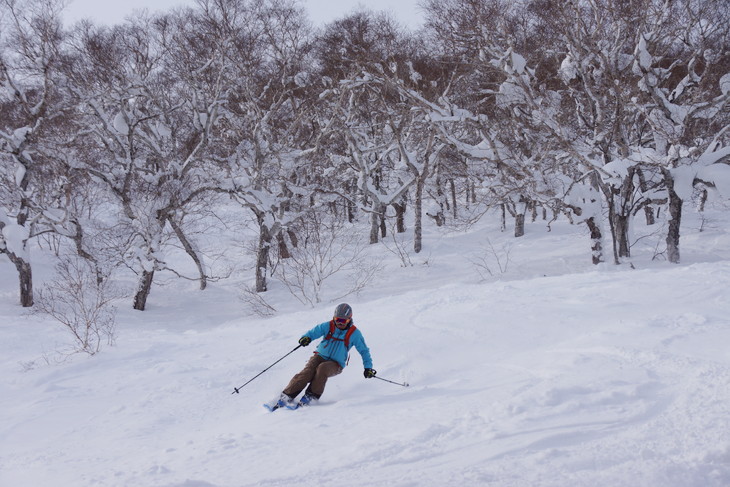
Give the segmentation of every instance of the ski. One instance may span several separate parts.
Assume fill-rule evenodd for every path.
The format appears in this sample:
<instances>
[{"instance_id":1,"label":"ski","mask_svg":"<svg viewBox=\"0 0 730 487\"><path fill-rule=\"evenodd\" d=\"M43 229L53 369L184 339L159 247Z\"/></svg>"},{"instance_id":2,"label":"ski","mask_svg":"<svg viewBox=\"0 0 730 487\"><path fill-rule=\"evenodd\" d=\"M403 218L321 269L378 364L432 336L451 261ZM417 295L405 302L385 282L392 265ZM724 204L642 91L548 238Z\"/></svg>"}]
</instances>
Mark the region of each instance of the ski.
<instances>
[{"instance_id":1,"label":"ski","mask_svg":"<svg viewBox=\"0 0 730 487\"><path fill-rule=\"evenodd\" d=\"M305 395L296 403L290 403L285 405L287 409L294 410L314 404L317 402L317 399L312 396Z\"/></svg>"},{"instance_id":2,"label":"ski","mask_svg":"<svg viewBox=\"0 0 730 487\"><path fill-rule=\"evenodd\" d=\"M272 406L272 405L268 403L264 403L262 406L268 410L269 412L273 412L279 409L283 409L294 410L301 408L299 407L304 407L304 405L298 402L294 403L291 403L284 406L279 406L281 405L276 404Z\"/></svg>"},{"instance_id":3,"label":"ski","mask_svg":"<svg viewBox=\"0 0 730 487\"><path fill-rule=\"evenodd\" d=\"M286 400L287 396L282 396L267 403L262 404L268 411L272 412L278 409L285 408L291 410L295 410L312 404L318 401L311 396L304 395L299 401L295 402L292 400Z\"/></svg>"},{"instance_id":4,"label":"ski","mask_svg":"<svg viewBox=\"0 0 730 487\"><path fill-rule=\"evenodd\" d=\"M268 402L263 404L263 408L264 407L271 412L272 412L285 406L288 406L293 403L291 398L282 393L279 397L272 400Z\"/></svg>"}]
</instances>

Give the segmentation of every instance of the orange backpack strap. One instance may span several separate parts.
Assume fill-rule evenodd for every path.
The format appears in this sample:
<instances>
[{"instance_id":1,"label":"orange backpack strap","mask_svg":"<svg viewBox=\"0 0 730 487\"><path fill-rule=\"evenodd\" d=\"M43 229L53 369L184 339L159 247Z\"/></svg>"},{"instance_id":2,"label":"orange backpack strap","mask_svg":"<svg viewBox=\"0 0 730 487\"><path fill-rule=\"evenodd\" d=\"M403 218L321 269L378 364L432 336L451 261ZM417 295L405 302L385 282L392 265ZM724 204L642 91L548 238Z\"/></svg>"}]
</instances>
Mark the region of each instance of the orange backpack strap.
<instances>
[{"instance_id":1,"label":"orange backpack strap","mask_svg":"<svg viewBox=\"0 0 730 487\"><path fill-rule=\"evenodd\" d=\"M349 349L350 338L352 335L357 329L354 325L350 325L344 338L346 349Z\"/></svg>"},{"instance_id":2,"label":"orange backpack strap","mask_svg":"<svg viewBox=\"0 0 730 487\"><path fill-rule=\"evenodd\" d=\"M333 337L335 329L335 325L334 320L330 320L329 325L329 331L325 337L324 340L329 340L333 339Z\"/></svg>"},{"instance_id":3,"label":"orange backpack strap","mask_svg":"<svg viewBox=\"0 0 730 487\"><path fill-rule=\"evenodd\" d=\"M324 340L329 340L344 341L346 349L349 349L350 338L355 331L357 330L356 326L351 324L346 333L344 339L334 338L335 326L334 322L332 319L329 323L330 327L328 334L325 336Z\"/></svg>"}]
</instances>

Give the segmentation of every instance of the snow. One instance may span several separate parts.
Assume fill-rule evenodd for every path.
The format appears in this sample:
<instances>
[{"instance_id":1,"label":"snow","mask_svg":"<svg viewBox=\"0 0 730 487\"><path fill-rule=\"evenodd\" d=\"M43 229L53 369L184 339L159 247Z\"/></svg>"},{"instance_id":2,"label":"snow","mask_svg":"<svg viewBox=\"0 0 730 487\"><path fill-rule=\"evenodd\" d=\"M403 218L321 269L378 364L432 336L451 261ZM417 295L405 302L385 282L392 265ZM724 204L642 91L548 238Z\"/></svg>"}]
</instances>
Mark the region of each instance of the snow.
<instances>
[{"instance_id":1,"label":"snow","mask_svg":"<svg viewBox=\"0 0 730 487\"><path fill-rule=\"evenodd\" d=\"M7 219L8 223L0 230L1 234L8 251L26 260L28 259L28 255L26 243L29 233L29 231L27 227L15 223L11 223ZM13 274L10 269L7 274L3 273L4 276Z\"/></svg>"},{"instance_id":2,"label":"snow","mask_svg":"<svg viewBox=\"0 0 730 487\"><path fill-rule=\"evenodd\" d=\"M730 96L730 73L726 73L728 74L723 75L720 80L719 83L721 90L721 91L724 96Z\"/></svg>"},{"instance_id":3,"label":"snow","mask_svg":"<svg viewBox=\"0 0 730 487\"><path fill-rule=\"evenodd\" d=\"M518 53L512 52L511 55L512 67L516 73L521 75L525 73L525 68L527 64L526 60Z\"/></svg>"},{"instance_id":4,"label":"snow","mask_svg":"<svg viewBox=\"0 0 730 487\"><path fill-rule=\"evenodd\" d=\"M569 486L724 487L730 484L730 293L730 238L728 208L711 206L703 216L686 207L682 223L682 264L674 265L651 259L662 232L637 224L632 266L590 265L590 241L585 228L556 220L548 233L544 222L527 223L527 234L519 240L499 231L498 215L490 215L468 231L451 233L426 221L423 253L411 256L414 267L401 267L400 259L379 249L375 254L388 272L359 296L347 298L370 347L379 377L411 384L406 388L362 376L362 362L354 349L348 369L330 381L320 404L303 410L268 412L260 405L275 396L306 361L315 346L296 351L234 395L236 388L293 349L303 331L329 318L337 301L311 309L301 306L274 281L266 298L277 305L278 315L265 319L249 315L238 298L239 279L214 282L202 293L194 283L175 281L153 289L146 312L134 312L126 300L119 308L116 345L91 358L78 355L56 364L53 351L69 339L60 325L17 307L17 281L3 278L0 289L0 485L194 487L289 486ZM481 281L475 268L488 240L492 249L510 248L508 271ZM48 278L52 260L36 248L34 274L39 281ZM2 276L14 275L6 258L0 261Z\"/></svg>"},{"instance_id":5,"label":"snow","mask_svg":"<svg viewBox=\"0 0 730 487\"><path fill-rule=\"evenodd\" d=\"M694 190L693 187L693 182L697 175L697 168L689 165L683 165L676 168L671 169L672 176L674 180L674 192L684 201L690 201Z\"/></svg>"},{"instance_id":6,"label":"snow","mask_svg":"<svg viewBox=\"0 0 730 487\"><path fill-rule=\"evenodd\" d=\"M572 57L568 54L563 60L559 69L559 74L564 82L568 83L574 79L578 76L578 69L576 64Z\"/></svg>"},{"instance_id":7,"label":"snow","mask_svg":"<svg viewBox=\"0 0 730 487\"><path fill-rule=\"evenodd\" d=\"M24 126L13 131L13 137L9 140L14 148L20 148L26 140L30 133L32 133L32 127Z\"/></svg>"},{"instance_id":8,"label":"snow","mask_svg":"<svg viewBox=\"0 0 730 487\"><path fill-rule=\"evenodd\" d=\"M730 198L730 165L724 164L714 164L709 166L700 168L697 174L697 177L705 181L711 181L714 185L715 188L723 199L727 199Z\"/></svg>"},{"instance_id":9,"label":"snow","mask_svg":"<svg viewBox=\"0 0 730 487\"><path fill-rule=\"evenodd\" d=\"M25 166L19 163L15 173L15 183L19 188L22 184L26 174L27 170Z\"/></svg>"},{"instance_id":10,"label":"snow","mask_svg":"<svg viewBox=\"0 0 730 487\"><path fill-rule=\"evenodd\" d=\"M618 158L606 164L603 169L606 173L611 174L615 177L622 178L627 176L631 167L635 165L635 163L629 159Z\"/></svg>"},{"instance_id":11,"label":"snow","mask_svg":"<svg viewBox=\"0 0 730 487\"><path fill-rule=\"evenodd\" d=\"M172 134L172 130L166 125L164 123L158 122L155 127L158 135L163 138L169 138Z\"/></svg>"},{"instance_id":12,"label":"snow","mask_svg":"<svg viewBox=\"0 0 730 487\"><path fill-rule=\"evenodd\" d=\"M639 43L636 49L636 54L639 65L643 70L649 70L652 65L653 59L652 55L648 52L646 38L642 35L639 40ZM640 71L635 71L638 75Z\"/></svg>"},{"instance_id":13,"label":"snow","mask_svg":"<svg viewBox=\"0 0 730 487\"><path fill-rule=\"evenodd\" d=\"M129 135L130 128L127 122L126 115L125 113L120 111L115 117L113 121L113 127L119 134L124 135Z\"/></svg>"},{"instance_id":14,"label":"snow","mask_svg":"<svg viewBox=\"0 0 730 487\"><path fill-rule=\"evenodd\" d=\"M525 90L511 80L509 79L500 85L497 95L497 103L500 108L505 108L513 105L522 103L526 101L526 97Z\"/></svg>"}]
</instances>

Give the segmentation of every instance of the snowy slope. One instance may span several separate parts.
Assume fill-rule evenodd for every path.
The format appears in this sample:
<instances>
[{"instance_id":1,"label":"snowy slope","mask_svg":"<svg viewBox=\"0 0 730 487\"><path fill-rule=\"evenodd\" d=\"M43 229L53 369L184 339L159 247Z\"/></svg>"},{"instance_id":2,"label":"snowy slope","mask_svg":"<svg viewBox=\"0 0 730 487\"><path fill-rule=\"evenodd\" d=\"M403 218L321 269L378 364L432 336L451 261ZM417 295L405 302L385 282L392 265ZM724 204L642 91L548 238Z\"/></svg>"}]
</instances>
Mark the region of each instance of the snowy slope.
<instances>
[{"instance_id":1,"label":"snowy slope","mask_svg":"<svg viewBox=\"0 0 730 487\"><path fill-rule=\"evenodd\" d=\"M414 258L415 267L401 268L393 257L378 285L350 300L381 377L412 385L406 388L362 376L362 365L355 351L348 368L330 382L320 404L304 410L268 413L260 404L276 395L308 358L314 347L298 350L235 395L230 392L295 347L302 332L329 317L336 302L307 310L275 288L279 316L263 319L244 315L234 282L218 282L202 293L178 283L153 289L148 312L120 309L117 345L90 359L79 356L60 364L47 365L41 357L66 339L58 325L39 315L28 316L16 304L14 276L7 262L0 264L4 278L0 293L0 486L145 486L157 487L322 486L568 486L727 487L730 480L730 237L723 210L702 233L695 214L685 217L681 266L652 261L650 250L660 236L635 247L634 267L588 264L588 240L581 228L555 224L550 234L537 222L520 242L485 225L463 234L443 234L431 228L423 255ZM499 249L509 248L509 271L481 282L473 258L488 238Z\"/></svg>"}]
</instances>

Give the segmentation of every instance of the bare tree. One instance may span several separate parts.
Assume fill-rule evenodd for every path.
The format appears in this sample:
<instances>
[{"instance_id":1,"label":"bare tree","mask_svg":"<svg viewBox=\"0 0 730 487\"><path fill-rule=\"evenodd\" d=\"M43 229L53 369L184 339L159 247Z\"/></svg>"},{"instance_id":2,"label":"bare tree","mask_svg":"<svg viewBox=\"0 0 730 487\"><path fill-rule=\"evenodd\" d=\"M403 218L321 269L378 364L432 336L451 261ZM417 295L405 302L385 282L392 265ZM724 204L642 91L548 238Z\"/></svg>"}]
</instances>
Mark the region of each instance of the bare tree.
<instances>
[{"instance_id":1,"label":"bare tree","mask_svg":"<svg viewBox=\"0 0 730 487\"><path fill-rule=\"evenodd\" d=\"M304 304L314 305L320 303L326 294L334 301L359 292L373 280L380 268L379 263L370 259L367 253L368 247L354 230L351 225L335 218L328 217L315 209L299 222L297 232L300 237L299 245L291 251L290 257L281 261L274 271L274 276L283 283L294 297ZM328 282L340 278L341 284L326 289Z\"/></svg>"},{"instance_id":2,"label":"bare tree","mask_svg":"<svg viewBox=\"0 0 730 487\"><path fill-rule=\"evenodd\" d=\"M78 108L79 126L73 145L76 157L71 166L103 183L118 205L128 232L126 262L140 277L133 304L134 309L144 311L156 271L168 268L163 256L168 238L176 238L194 262L198 271L201 289L205 288L208 273L201 253L182 227L185 208L208 192L219 188L214 165L207 149L214 137L223 101L225 74L228 65L223 54L225 42L212 40L201 29L205 23L191 11L181 11L175 15L156 17L139 16L109 30L83 25L76 34L75 49L76 62L68 71L70 96L74 98Z\"/></svg>"},{"instance_id":3,"label":"bare tree","mask_svg":"<svg viewBox=\"0 0 730 487\"><path fill-rule=\"evenodd\" d=\"M57 80L60 44L63 38L59 13L61 2L53 0L26 1L2 0L0 4L0 72L0 163L5 170L0 182L1 205L0 209L0 252L8 257L18 271L21 307L33 306L33 278L28 242L43 231L52 231L53 217L64 211L54 212L52 179L47 180L45 189L41 182L53 161L43 154L53 152L43 145L48 143L48 133L54 119L60 115L60 110L56 84Z\"/></svg>"},{"instance_id":4,"label":"bare tree","mask_svg":"<svg viewBox=\"0 0 730 487\"><path fill-rule=\"evenodd\" d=\"M56 278L39 290L36 308L38 312L46 313L65 327L72 337L73 344L69 350L59 350L64 356L73 353L83 353L94 355L101 351L104 345L113 345L116 337L116 309L113 302L122 295L109 280L98 280L96 270L89 262L78 257L71 256L62 259L56 266Z\"/></svg>"},{"instance_id":5,"label":"bare tree","mask_svg":"<svg viewBox=\"0 0 730 487\"><path fill-rule=\"evenodd\" d=\"M512 192L511 201L527 202L563 199L559 204L579 216L591 229L594 262L601 262L601 205L605 205L614 245L614 263L630 256L629 227L632 217L642 208L648 213L651 205L668 201L672 216L668 239L669 259L676 262L681 206L675 177L701 153L704 161L723 161L723 138L706 135L725 132L727 97L720 82L727 63L721 54L727 45L727 23L716 21L727 17L727 2L666 2L654 0L549 3L550 13L546 15L547 2L537 1L513 5L497 0L452 0L445 2L427 2L430 27L441 42L444 53L458 59L465 67L462 79L468 80L466 93L479 93L480 106L461 105L482 116L470 118L481 125L471 142L461 134L451 140L466 153L479 147L485 149L480 156L494 165L501 176L513 176L499 184ZM713 138L716 146L707 152ZM519 219L523 212L512 210Z\"/></svg>"},{"instance_id":6,"label":"bare tree","mask_svg":"<svg viewBox=\"0 0 730 487\"><path fill-rule=\"evenodd\" d=\"M282 256L286 256L286 236L293 235L289 229L302 215L302 211L308 207L311 190L309 186L310 174L314 167L312 158L317 146L317 128L310 123L311 81L307 64L310 48L310 31L301 8L289 1L266 1L250 4L250 10L231 24L232 45L227 54L232 64L231 93L226 106L226 126L234 143L227 147L225 158L228 164L226 183L220 187L228 191L244 207L253 212L258 228L258 241L256 247L255 292L265 292L273 245L278 244Z\"/></svg>"},{"instance_id":7,"label":"bare tree","mask_svg":"<svg viewBox=\"0 0 730 487\"><path fill-rule=\"evenodd\" d=\"M668 261L674 263L680 262L680 228L683 202L690 199L693 185L698 181L707 186L714 186L718 168L730 163L730 79L730 27L726 21L730 13L728 2L688 0L674 4L667 2L651 2L647 13L651 20L642 31L636 43L633 70L639 77L637 85L644 94L633 103L651 129L650 137L654 153L643 162L658 168L661 172L668 196L669 226L666 240Z\"/></svg>"}]
</instances>

